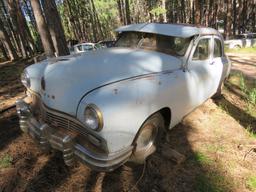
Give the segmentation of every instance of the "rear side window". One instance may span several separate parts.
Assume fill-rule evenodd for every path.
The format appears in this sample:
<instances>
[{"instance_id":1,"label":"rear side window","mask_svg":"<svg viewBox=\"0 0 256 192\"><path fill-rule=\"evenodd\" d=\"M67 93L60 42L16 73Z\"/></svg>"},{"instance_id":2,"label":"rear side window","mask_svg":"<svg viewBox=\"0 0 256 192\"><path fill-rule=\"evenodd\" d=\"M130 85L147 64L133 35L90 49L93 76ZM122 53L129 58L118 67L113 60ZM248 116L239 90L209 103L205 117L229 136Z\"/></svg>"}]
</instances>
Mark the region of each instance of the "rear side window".
<instances>
[{"instance_id":1,"label":"rear side window","mask_svg":"<svg viewBox=\"0 0 256 192\"><path fill-rule=\"evenodd\" d=\"M209 58L210 54L209 47L210 39L208 38L204 39L201 39L198 43L195 51L193 56L193 60L207 60Z\"/></svg>"},{"instance_id":2,"label":"rear side window","mask_svg":"<svg viewBox=\"0 0 256 192\"><path fill-rule=\"evenodd\" d=\"M215 59L217 57L222 57L222 45L220 40L218 39L214 39L214 55L213 53Z\"/></svg>"}]
</instances>

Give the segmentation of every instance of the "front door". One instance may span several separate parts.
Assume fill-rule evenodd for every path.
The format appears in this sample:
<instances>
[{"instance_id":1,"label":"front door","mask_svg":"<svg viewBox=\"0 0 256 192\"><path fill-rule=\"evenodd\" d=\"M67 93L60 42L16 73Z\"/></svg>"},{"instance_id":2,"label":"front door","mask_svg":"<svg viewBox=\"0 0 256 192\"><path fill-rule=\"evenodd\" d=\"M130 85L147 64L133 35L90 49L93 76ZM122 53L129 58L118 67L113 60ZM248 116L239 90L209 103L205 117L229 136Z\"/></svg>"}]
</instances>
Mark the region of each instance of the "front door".
<instances>
[{"instance_id":1,"label":"front door","mask_svg":"<svg viewBox=\"0 0 256 192\"><path fill-rule=\"evenodd\" d=\"M216 58L213 56L214 50L214 38L211 36L204 36L197 39L189 57L188 66L188 70L187 74L188 78L191 88L193 103L196 106L202 104L206 100L216 93L221 77L223 66L221 63L221 58Z\"/></svg>"}]
</instances>

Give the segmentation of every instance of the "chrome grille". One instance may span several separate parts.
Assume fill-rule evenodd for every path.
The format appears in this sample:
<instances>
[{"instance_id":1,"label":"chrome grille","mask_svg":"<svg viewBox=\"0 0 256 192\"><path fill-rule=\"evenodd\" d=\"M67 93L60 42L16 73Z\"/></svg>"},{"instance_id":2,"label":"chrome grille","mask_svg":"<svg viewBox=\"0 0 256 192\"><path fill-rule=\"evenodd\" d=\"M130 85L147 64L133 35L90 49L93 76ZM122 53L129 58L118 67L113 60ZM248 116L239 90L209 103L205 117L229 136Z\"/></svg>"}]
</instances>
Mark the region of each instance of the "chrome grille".
<instances>
[{"instance_id":1,"label":"chrome grille","mask_svg":"<svg viewBox=\"0 0 256 192\"><path fill-rule=\"evenodd\" d=\"M88 136L88 134L85 130L85 128L74 121L68 119L64 117L59 116L47 111L45 111L44 118L45 122L52 127L61 128L67 129L68 130L72 132L79 133L83 134L84 136Z\"/></svg>"},{"instance_id":2,"label":"chrome grille","mask_svg":"<svg viewBox=\"0 0 256 192\"><path fill-rule=\"evenodd\" d=\"M96 147L94 143L90 142L90 138L93 137L97 139L101 145L97 145L97 151L101 153L104 152L108 152L106 141L101 137L97 136L93 133L84 127L79 121L72 117L63 113L55 111L45 106L41 100L39 95L37 95L33 93L31 93L31 100L30 107L34 116L39 122L43 121L49 126L54 129L58 130L62 129L69 131L76 141L84 146L85 145L85 143L88 148Z\"/></svg>"}]
</instances>

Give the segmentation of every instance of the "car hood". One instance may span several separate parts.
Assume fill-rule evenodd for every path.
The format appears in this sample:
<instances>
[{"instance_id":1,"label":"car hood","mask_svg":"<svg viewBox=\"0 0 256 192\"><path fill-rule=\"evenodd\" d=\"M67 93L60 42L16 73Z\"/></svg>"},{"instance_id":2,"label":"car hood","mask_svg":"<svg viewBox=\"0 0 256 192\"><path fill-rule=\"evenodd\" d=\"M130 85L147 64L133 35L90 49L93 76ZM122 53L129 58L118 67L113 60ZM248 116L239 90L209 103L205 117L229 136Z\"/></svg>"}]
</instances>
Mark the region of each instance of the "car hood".
<instances>
[{"instance_id":1,"label":"car hood","mask_svg":"<svg viewBox=\"0 0 256 192\"><path fill-rule=\"evenodd\" d=\"M80 54L70 57L66 57L60 58L54 61L48 61L48 64L44 67L43 76L45 83L45 90L40 89L40 94L45 105L49 107L69 114L75 116L77 107L82 97L90 91L99 87L112 83L142 75L164 71L177 69L181 67L181 59L169 55L156 52L137 49L117 48L112 48L110 49L106 49Z\"/></svg>"}]
</instances>

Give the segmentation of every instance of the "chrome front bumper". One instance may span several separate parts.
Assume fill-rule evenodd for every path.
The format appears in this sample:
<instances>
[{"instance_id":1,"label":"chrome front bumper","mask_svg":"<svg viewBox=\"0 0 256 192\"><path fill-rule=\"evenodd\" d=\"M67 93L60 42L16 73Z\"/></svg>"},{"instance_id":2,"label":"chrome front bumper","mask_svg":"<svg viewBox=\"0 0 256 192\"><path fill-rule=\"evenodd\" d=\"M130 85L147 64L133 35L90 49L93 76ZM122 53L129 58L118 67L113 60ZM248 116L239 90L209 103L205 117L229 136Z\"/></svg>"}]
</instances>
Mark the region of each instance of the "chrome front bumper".
<instances>
[{"instance_id":1,"label":"chrome front bumper","mask_svg":"<svg viewBox=\"0 0 256 192\"><path fill-rule=\"evenodd\" d=\"M131 157L133 147L131 146L119 152L112 154L107 154L105 155L94 153L94 151L90 149L83 146L76 141L75 136L66 132L59 130L54 129L44 122L40 120L36 120L31 111L28 104L24 100L20 99L16 101L16 105L17 113L19 117L20 121L20 127L22 131L29 134L39 145L43 151L47 152L51 150L52 148L57 150L62 151L65 164L69 166L73 165L76 158L90 167L95 170L102 171L111 171L118 167L127 161Z\"/></svg>"}]
</instances>

